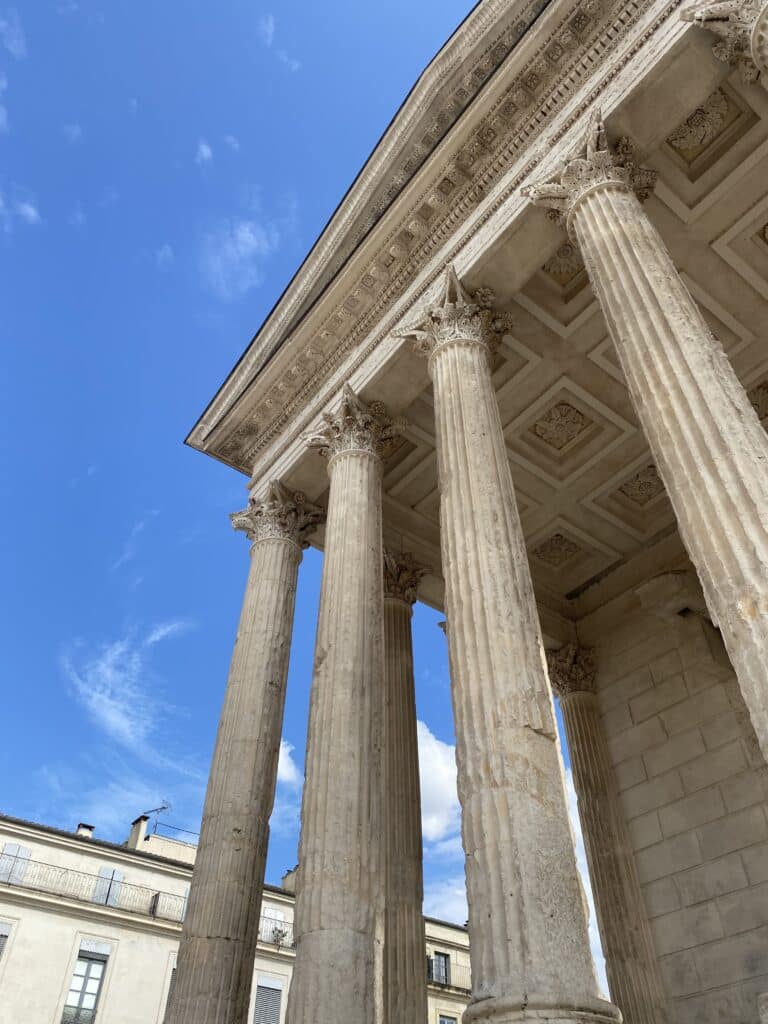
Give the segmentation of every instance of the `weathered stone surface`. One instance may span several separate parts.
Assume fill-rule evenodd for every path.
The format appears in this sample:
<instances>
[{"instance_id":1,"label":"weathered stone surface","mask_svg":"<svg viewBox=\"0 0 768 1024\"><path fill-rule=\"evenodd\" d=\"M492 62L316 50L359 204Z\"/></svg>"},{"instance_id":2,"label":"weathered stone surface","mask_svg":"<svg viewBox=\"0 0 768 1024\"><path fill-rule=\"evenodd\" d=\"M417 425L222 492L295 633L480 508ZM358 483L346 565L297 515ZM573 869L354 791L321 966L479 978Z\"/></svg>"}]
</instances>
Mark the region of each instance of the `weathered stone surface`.
<instances>
[{"instance_id":1,"label":"weathered stone surface","mask_svg":"<svg viewBox=\"0 0 768 1024\"><path fill-rule=\"evenodd\" d=\"M619 800L617 787L605 737L602 730L595 692L595 662L591 650L570 645L548 653L549 672L554 691L558 694L566 732L573 776L611 994L626 1020L636 1024L663 1024L667 1021L666 1004L632 850L662 839L657 814L635 818L632 825L643 833L631 836Z\"/></svg>"},{"instance_id":2,"label":"weathered stone surface","mask_svg":"<svg viewBox=\"0 0 768 1024\"><path fill-rule=\"evenodd\" d=\"M699 575L713 621L720 627L764 756L768 755L768 510L768 437L729 361L679 275L658 232L643 211L635 193L645 195L654 183L651 174L639 170L622 145L616 155L609 149L599 113L590 123L583 154L568 163L557 181L530 187L527 192L534 202L552 208L567 221L570 232L581 248L588 274L605 317L639 419L676 514L680 534Z\"/></svg>"},{"instance_id":3,"label":"weathered stone surface","mask_svg":"<svg viewBox=\"0 0 768 1024\"><path fill-rule=\"evenodd\" d=\"M321 516L320 510L273 482L265 499L232 516L234 528L245 531L252 541L251 565L213 758L196 861L178 956L176 981L166 1018L167 1024L247 1024L271 812L273 808L282 725L298 567L304 535Z\"/></svg>"},{"instance_id":4,"label":"weathered stone surface","mask_svg":"<svg viewBox=\"0 0 768 1024\"><path fill-rule=\"evenodd\" d=\"M287 1024L369 1024L382 1018L384 869L382 864L384 681L381 475L383 453L393 436L393 424L380 407L367 405L346 387L337 413L326 417L325 429L309 441L329 458L330 487L318 627L316 643L300 839L296 915L297 954L287 1011Z\"/></svg>"},{"instance_id":5,"label":"weathered stone surface","mask_svg":"<svg viewBox=\"0 0 768 1024\"><path fill-rule=\"evenodd\" d=\"M541 1020L562 1022L620 1020L617 1009L599 998L589 950L585 909L567 817L562 765L537 614L508 461L489 366L489 347L505 323L490 312L490 295L470 297L449 268L441 302L411 331L427 356L434 387L441 507L443 572L445 577L449 651L457 743L456 749L469 908L473 992L464 1024Z\"/></svg>"},{"instance_id":6,"label":"weathered stone surface","mask_svg":"<svg viewBox=\"0 0 768 1024\"><path fill-rule=\"evenodd\" d=\"M385 796L386 882L384 975L384 1024L420 1024L427 1019L427 993L424 948L421 810L416 712L411 625L412 607L424 568L416 564L410 555L384 551L384 671L387 709L386 719L384 792Z\"/></svg>"}]
</instances>

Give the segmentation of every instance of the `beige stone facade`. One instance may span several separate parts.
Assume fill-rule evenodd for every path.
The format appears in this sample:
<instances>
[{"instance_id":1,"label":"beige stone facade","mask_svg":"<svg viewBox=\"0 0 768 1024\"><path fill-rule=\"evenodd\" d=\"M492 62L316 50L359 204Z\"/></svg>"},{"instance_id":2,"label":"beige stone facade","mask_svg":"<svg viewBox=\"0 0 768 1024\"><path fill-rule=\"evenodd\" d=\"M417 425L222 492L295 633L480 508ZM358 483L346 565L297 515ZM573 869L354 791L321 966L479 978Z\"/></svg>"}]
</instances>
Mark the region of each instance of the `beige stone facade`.
<instances>
[{"instance_id":1,"label":"beige stone facade","mask_svg":"<svg viewBox=\"0 0 768 1024\"><path fill-rule=\"evenodd\" d=\"M756 1024L768 990L768 434L768 6L759 1L481 0L423 74L301 269L189 436L188 443L247 475L254 509L280 486L284 502L309 502L326 516L308 541L326 551L310 723L297 902L297 978L288 1024L394 1021L401 981L413 976L414 928L391 928L392 915L414 923L420 887L417 814L393 814L385 795L393 764L412 770L396 777L414 810L411 710L391 708L392 668L408 644L384 607L384 551L419 564L418 597L446 613L469 907L473 988L464 1022L601 1021ZM560 752L545 650L562 707L613 1002L599 998L587 947L586 919L566 817ZM237 985L215 1011L189 1009L189 1024L238 1024L245 994ZM237 877L255 893L262 891L263 857L252 858ZM267 659L255 659L251 683L260 693ZM255 822L272 800L268 771ZM391 892L398 876L410 895Z\"/></svg>"}]
</instances>

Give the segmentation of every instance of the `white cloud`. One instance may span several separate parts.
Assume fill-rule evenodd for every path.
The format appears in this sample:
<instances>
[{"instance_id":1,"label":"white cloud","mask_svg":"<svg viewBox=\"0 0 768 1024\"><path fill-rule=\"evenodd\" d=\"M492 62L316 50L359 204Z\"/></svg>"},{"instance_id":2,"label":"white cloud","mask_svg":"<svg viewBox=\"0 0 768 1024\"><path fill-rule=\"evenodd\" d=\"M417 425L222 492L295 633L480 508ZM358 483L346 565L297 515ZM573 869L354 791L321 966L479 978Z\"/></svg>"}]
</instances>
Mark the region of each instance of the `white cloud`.
<instances>
[{"instance_id":1,"label":"white cloud","mask_svg":"<svg viewBox=\"0 0 768 1024\"><path fill-rule=\"evenodd\" d=\"M277 51L276 55L279 61L285 65L290 71L294 73L299 71L301 67L301 62L291 56L283 49Z\"/></svg>"},{"instance_id":2,"label":"white cloud","mask_svg":"<svg viewBox=\"0 0 768 1024\"><path fill-rule=\"evenodd\" d=\"M268 13L260 18L257 24L257 29L264 46L271 47L274 41L276 24L274 14Z\"/></svg>"},{"instance_id":3,"label":"white cloud","mask_svg":"<svg viewBox=\"0 0 768 1024\"><path fill-rule=\"evenodd\" d=\"M423 907L425 915L458 924L465 924L468 914L464 874L457 875L431 881L425 885Z\"/></svg>"},{"instance_id":4,"label":"white cloud","mask_svg":"<svg viewBox=\"0 0 768 1024\"><path fill-rule=\"evenodd\" d=\"M0 101L0 133L6 133L9 129L9 121L7 107ZM0 73L0 99L1 99L8 86L8 82L7 78L4 74Z\"/></svg>"},{"instance_id":5,"label":"white cloud","mask_svg":"<svg viewBox=\"0 0 768 1024\"><path fill-rule=\"evenodd\" d=\"M82 138L83 132L82 127L77 123L66 123L62 127L62 131L67 140L72 144L79 142Z\"/></svg>"},{"instance_id":6,"label":"white cloud","mask_svg":"<svg viewBox=\"0 0 768 1024\"><path fill-rule=\"evenodd\" d=\"M62 657L62 666L77 699L95 724L113 740L135 753L144 754L151 749L151 741L165 715L172 710L157 694L158 684L151 667L151 651L159 642L188 628L188 624L179 620L154 625L142 639L131 633L121 639L102 644L94 651L88 651L82 642L75 643Z\"/></svg>"},{"instance_id":7,"label":"white cloud","mask_svg":"<svg viewBox=\"0 0 768 1024\"><path fill-rule=\"evenodd\" d=\"M40 224L42 220L37 206L31 201L27 200L15 202L15 211L18 217L26 223L32 225Z\"/></svg>"},{"instance_id":8,"label":"white cloud","mask_svg":"<svg viewBox=\"0 0 768 1024\"><path fill-rule=\"evenodd\" d=\"M23 59L27 54L26 39L18 12L15 8L6 8L0 15L0 43L15 59Z\"/></svg>"},{"instance_id":9,"label":"white cloud","mask_svg":"<svg viewBox=\"0 0 768 1024\"><path fill-rule=\"evenodd\" d=\"M138 520L133 525L128 536L125 541L120 556L110 565L110 571L115 571L135 558L138 551L138 539L145 529L148 523L158 514L157 510L151 510Z\"/></svg>"},{"instance_id":10,"label":"white cloud","mask_svg":"<svg viewBox=\"0 0 768 1024\"><path fill-rule=\"evenodd\" d=\"M170 244L166 243L155 252L155 262L157 269L163 272L169 271L175 262L175 256L173 248Z\"/></svg>"},{"instance_id":11,"label":"white cloud","mask_svg":"<svg viewBox=\"0 0 768 1024\"><path fill-rule=\"evenodd\" d=\"M228 135L224 136L224 143L233 151L237 153L240 149L240 141L236 136L232 135Z\"/></svg>"},{"instance_id":12,"label":"white cloud","mask_svg":"<svg viewBox=\"0 0 768 1024\"><path fill-rule=\"evenodd\" d=\"M294 746L282 738L280 744L277 777L277 782L294 787L301 787L303 780L301 772L293 757Z\"/></svg>"},{"instance_id":13,"label":"white cloud","mask_svg":"<svg viewBox=\"0 0 768 1024\"><path fill-rule=\"evenodd\" d=\"M587 862L584 841L578 811L577 797L570 769L566 769L566 788L568 812L574 836L577 865L586 896L589 912L589 933L590 947L595 965L598 981L604 996L608 999L608 986L603 952L598 929L596 913Z\"/></svg>"},{"instance_id":14,"label":"white cloud","mask_svg":"<svg viewBox=\"0 0 768 1024\"><path fill-rule=\"evenodd\" d=\"M196 164L201 165L207 164L211 162L213 158L213 150L209 143L203 138L201 138L198 143L196 152L195 161Z\"/></svg>"},{"instance_id":15,"label":"white cloud","mask_svg":"<svg viewBox=\"0 0 768 1024\"><path fill-rule=\"evenodd\" d=\"M222 222L203 238L200 264L204 280L209 289L221 299L228 300L235 298L258 286L262 282L265 264L278 248L281 240L281 232L276 223L251 219L229 219Z\"/></svg>"},{"instance_id":16,"label":"white cloud","mask_svg":"<svg viewBox=\"0 0 768 1024\"><path fill-rule=\"evenodd\" d=\"M417 724L418 735L422 812L422 829L424 838L427 843L442 840L460 828L460 810L457 793L455 753L455 747L436 738L424 722L420 720Z\"/></svg>"}]
</instances>

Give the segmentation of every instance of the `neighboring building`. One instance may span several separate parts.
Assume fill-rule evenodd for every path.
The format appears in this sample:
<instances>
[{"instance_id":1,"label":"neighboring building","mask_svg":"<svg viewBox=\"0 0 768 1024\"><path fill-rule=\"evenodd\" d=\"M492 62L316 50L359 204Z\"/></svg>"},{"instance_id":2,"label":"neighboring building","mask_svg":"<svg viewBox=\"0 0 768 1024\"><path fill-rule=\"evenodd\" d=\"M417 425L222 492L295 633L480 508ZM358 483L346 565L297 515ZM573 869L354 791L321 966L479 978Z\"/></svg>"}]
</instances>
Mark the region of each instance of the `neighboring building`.
<instances>
[{"instance_id":1,"label":"neighboring building","mask_svg":"<svg viewBox=\"0 0 768 1024\"><path fill-rule=\"evenodd\" d=\"M193 845L147 832L147 817L137 818L123 846L93 838L93 826L81 824L74 833L0 815L0 1024L162 1024L174 973L177 949L196 849ZM250 1019L255 1024L283 1024L294 959L292 872L284 878L286 888L265 886ZM469 957L467 929L427 918L425 970L429 978L429 1024L458 1024L465 1006L469 988Z\"/></svg>"}]
</instances>

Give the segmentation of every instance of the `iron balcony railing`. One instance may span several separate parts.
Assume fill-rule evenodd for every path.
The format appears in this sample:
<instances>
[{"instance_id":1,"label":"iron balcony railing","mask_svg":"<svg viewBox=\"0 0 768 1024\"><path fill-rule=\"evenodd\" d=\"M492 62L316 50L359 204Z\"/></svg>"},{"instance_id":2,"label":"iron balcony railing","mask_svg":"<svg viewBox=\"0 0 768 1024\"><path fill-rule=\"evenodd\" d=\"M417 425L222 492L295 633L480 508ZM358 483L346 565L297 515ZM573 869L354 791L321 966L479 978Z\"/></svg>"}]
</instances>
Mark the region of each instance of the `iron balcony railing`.
<instances>
[{"instance_id":1,"label":"iron balcony railing","mask_svg":"<svg viewBox=\"0 0 768 1024\"><path fill-rule=\"evenodd\" d=\"M259 941L266 944L273 945L278 948L295 948L295 936L292 922L278 919L265 915L261 915L259 925Z\"/></svg>"},{"instance_id":2,"label":"iron balcony railing","mask_svg":"<svg viewBox=\"0 0 768 1024\"><path fill-rule=\"evenodd\" d=\"M183 922L187 901L186 897L123 881L121 872L113 871L96 875L13 855L0 854L0 885L23 888L88 903L111 907L123 911L176 922Z\"/></svg>"},{"instance_id":3,"label":"iron balcony railing","mask_svg":"<svg viewBox=\"0 0 768 1024\"><path fill-rule=\"evenodd\" d=\"M448 988L460 989L467 992L471 992L470 968L464 965L455 964L451 961L447 962L441 959L427 957L427 979L430 984Z\"/></svg>"}]
</instances>

